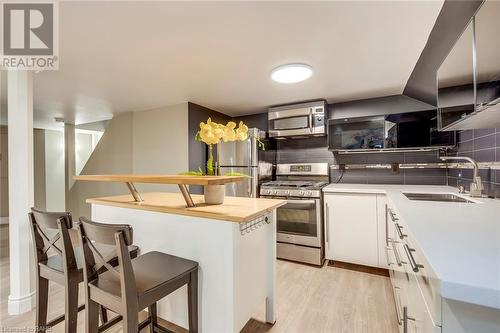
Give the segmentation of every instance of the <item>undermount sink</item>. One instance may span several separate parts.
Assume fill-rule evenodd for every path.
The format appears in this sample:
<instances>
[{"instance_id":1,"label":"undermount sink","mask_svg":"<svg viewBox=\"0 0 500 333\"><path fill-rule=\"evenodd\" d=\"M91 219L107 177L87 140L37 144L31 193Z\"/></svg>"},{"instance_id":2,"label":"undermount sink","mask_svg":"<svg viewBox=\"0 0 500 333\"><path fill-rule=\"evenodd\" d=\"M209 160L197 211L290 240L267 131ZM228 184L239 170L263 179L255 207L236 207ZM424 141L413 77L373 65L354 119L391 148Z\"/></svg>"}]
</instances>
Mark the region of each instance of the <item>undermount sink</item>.
<instances>
[{"instance_id":1,"label":"undermount sink","mask_svg":"<svg viewBox=\"0 0 500 333\"><path fill-rule=\"evenodd\" d=\"M475 203L475 202L454 194L450 193L403 193L409 200L428 201L446 202L469 203Z\"/></svg>"}]
</instances>

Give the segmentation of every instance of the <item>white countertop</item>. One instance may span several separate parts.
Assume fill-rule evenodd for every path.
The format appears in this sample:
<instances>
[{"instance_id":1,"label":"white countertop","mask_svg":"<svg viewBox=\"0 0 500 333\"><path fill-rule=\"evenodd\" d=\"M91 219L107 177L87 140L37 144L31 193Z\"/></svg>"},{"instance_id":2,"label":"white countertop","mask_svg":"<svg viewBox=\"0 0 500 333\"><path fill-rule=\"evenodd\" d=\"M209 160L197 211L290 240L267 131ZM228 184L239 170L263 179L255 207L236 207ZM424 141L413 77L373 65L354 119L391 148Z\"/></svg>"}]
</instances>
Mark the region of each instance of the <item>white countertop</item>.
<instances>
[{"instance_id":1,"label":"white countertop","mask_svg":"<svg viewBox=\"0 0 500 333\"><path fill-rule=\"evenodd\" d=\"M357 184L332 184L322 189L326 193L366 193L385 194L400 218L408 225L411 237L417 244L439 279L441 284L441 296L446 298L500 309L500 200L485 198L471 198L466 194L460 195L477 202L473 204L447 202L411 201L404 196L402 192L441 193L458 193L457 189L449 186L383 185Z\"/></svg>"}]
</instances>

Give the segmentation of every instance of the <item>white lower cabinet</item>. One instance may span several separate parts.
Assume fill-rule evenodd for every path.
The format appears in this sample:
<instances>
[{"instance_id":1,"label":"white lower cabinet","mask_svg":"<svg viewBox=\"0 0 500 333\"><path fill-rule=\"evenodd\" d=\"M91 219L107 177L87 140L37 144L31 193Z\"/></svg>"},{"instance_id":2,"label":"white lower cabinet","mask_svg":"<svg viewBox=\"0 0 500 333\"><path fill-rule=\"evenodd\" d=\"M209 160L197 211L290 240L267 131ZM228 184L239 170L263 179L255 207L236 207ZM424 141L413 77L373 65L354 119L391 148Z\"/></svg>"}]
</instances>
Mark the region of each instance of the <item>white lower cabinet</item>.
<instances>
[{"instance_id":1,"label":"white lower cabinet","mask_svg":"<svg viewBox=\"0 0 500 333\"><path fill-rule=\"evenodd\" d=\"M325 193L324 197L325 229L325 251L327 259L376 267L388 268L393 290L396 315L401 333L495 333L500 332L500 311L479 306L443 299L440 293L440 281L418 245L412 237L411 230L385 195L362 193Z\"/></svg>"},{"instance_id":2,"label":"white lower cabinet","mask_svg":"<svg viewBox=\"0 0 500 333\"><path fill-rule=\"evenodd\" d=\"M408 246L408 235L405 233L403 224L389 207L388 212L388 241L390 245L386 248L390 275L393 287L397 319L401 333L437 333L441 332L441 327L435 324L429 311L417 279L417 273L414 269L419 270L423 268L415 258L414 251L410 251L411 247Z\"/></svg>"},{"instance_id":3,"label":"white lower cabinet","mask_svg":"<svg viewBox=\"0 0 500 333\"><path fill-rule=\"evenodd\" d=\"M408 332L433 333L441 332L441 327L435 326L425 303L419 287L417 283L415 275L410 273L409 275L410 279L408 287L408 302L406 312L403 316L403 326L406 322L406 325L411 328L411 331L408 327Z\"/></svg>"},{"instance_id":4,"label":"white lower cabinet","mask_svg":"<svg viewBox=\"0 0 500 333\"><path fill-rule=\"evenodd\" d=\"M381 195L357 193L326 193L324 196L325 226L325 242L326 258L330 260L345 262L375 267L387 267L386 256L384 252L385 242L385 196Z\"/></svg>"}]
</instances>

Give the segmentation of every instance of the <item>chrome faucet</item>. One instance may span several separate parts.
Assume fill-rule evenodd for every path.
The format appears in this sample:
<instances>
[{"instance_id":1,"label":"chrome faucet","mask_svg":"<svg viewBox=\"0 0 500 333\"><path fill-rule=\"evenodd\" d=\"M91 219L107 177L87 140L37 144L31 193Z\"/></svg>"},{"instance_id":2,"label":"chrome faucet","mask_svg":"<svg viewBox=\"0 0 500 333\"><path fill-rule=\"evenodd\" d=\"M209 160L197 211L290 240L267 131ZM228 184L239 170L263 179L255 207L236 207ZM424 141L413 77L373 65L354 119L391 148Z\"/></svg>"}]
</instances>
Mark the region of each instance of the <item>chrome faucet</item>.
<instances>
[{"instance_id":1,"label":"chrome faucet","mask_svg":"<svg viewBox=\"0 0 500 333\"><path fill-rule=\"evenodd\" d=\"M481 178L479 175L479 168L477 162L471 158L467 157L453 156L444 156L440 159L445 161L450 160L463 160L467 161L472 164L473 168L473 180L470 186L470 196L473 197L481 197L482 195L483 186L482 183Z\"/></svg>"}]
</instances>

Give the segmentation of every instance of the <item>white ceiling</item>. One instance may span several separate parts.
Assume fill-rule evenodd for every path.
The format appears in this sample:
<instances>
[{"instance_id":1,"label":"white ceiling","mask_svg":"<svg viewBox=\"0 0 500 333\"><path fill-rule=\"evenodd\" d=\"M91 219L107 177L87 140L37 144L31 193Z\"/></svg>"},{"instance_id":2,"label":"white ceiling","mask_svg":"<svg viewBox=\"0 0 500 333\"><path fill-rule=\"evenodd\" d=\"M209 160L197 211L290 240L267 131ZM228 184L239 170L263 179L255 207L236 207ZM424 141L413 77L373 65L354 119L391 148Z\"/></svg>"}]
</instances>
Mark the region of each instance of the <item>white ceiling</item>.
<instances>
[{"instance_id":1,"label":"white ceiling","mask_svg":"<svg viewBox=\"0 0 500 333\"><path fill-rule=\"evenodd\" d=\"M286 2L80 2L60 3L60 70L35 74L35 122L38 126L51 127L54 117L63 117L70 121L82 123L109 118L121 112L142 110L190 101L233 115L240 115L263 111L271 105L325 97L330 102L376 97L401 93L427 40L442 5L442 1ZM305 62L314 68L314 75L305 82L287 85L270 81L270 72L274 67L291 62ZM5 103L5 83L1 99Z\"/></svg>"}]
</instances>

